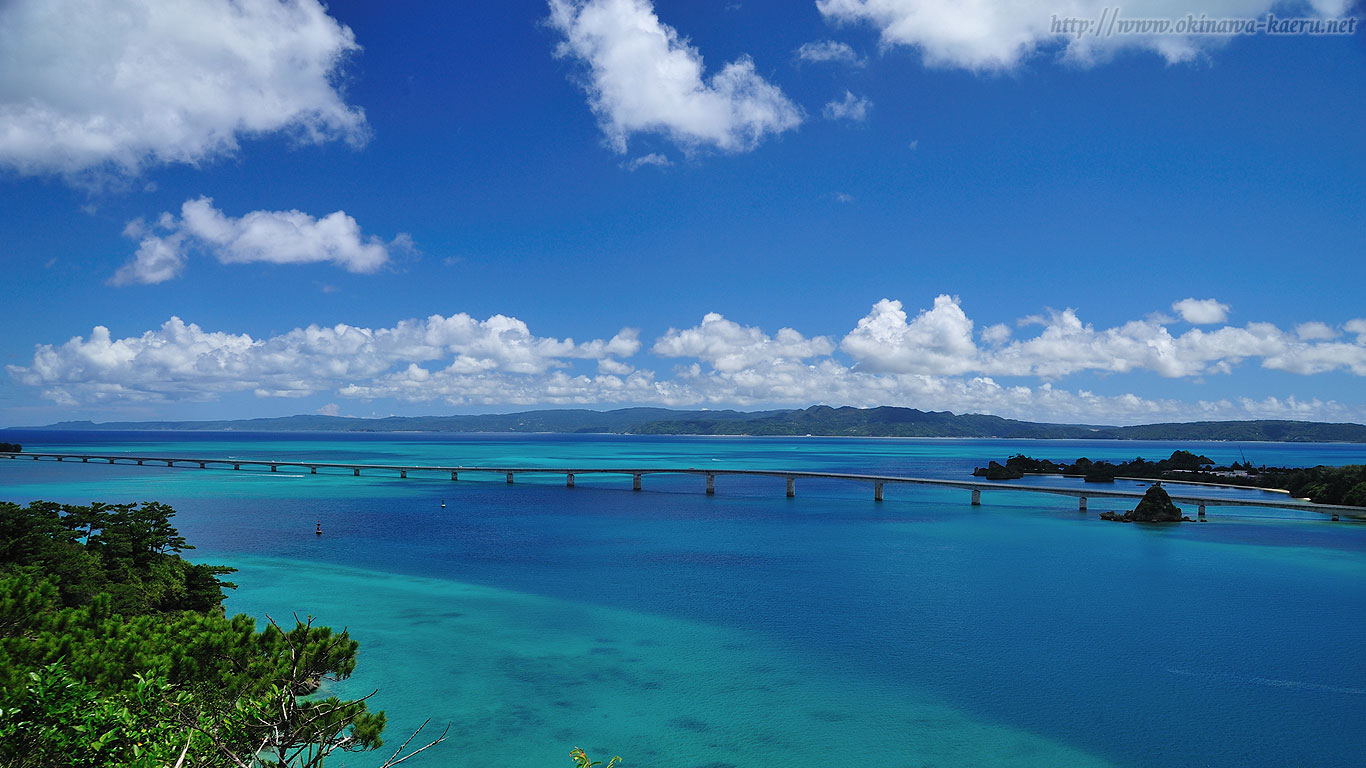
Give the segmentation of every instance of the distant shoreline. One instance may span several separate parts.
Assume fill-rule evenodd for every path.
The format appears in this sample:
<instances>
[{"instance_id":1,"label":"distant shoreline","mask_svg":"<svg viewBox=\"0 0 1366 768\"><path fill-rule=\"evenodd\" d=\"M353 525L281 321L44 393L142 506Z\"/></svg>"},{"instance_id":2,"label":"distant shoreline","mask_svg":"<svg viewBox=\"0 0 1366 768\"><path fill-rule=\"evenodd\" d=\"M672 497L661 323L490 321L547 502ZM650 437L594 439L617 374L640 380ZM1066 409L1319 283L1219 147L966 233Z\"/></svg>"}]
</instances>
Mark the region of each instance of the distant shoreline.
<instances>
[{"instance_id":1,"label":"distant shoreline","mask_svg":"<svg viewBox=\"0 0 1366 768\"><path fill-rule=\"evenodd\" d=\"M312 415L232 420L111 422L72 421L40 426L4 428L0 433L22 431L265 433L436 434L577 434L697 437L815 438L854 437L863 438L1097 440L1200 442L1366 443L1366 425L1278 420L1210 421L1119 426L1030 422L980 414L957 414L896 407L865 408L816 406L804 409L749 412L731 411L678 411L660 408L627 408L615 410L553 409L501 414L474 415L360 418Z\"/></svg>"}]
</instances>

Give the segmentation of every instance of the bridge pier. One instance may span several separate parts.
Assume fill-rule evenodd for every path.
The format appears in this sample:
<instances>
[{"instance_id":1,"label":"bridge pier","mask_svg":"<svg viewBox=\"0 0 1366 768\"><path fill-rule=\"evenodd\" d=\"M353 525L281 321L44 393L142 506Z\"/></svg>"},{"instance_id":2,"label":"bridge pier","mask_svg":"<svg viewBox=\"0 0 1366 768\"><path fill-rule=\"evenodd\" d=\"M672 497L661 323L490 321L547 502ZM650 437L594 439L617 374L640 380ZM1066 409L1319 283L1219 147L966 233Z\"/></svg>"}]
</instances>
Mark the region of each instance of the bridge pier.
<instances>
[{"instance_id":1,"label":"bridge pier","mask_svg":"<svg viewBox=\"0 0 1366 768\"><path fill-rule=\"evenodd\" d=\"M513 484L514 480L514 473L508 472L506 475L506 484Z\"/></svg>"},{"instance_id":2,"label":"bridge pier","mask_svg":"<svg viewBox=\"0 0 1366 768\"><path fill-rule=\"evenodd\" d=\"M63 461L63 457L59 456L55 459L59 462Z\"/></svg>"},{"instance_id":3,"label":"bridge pier","mask_svg":"<svg viewBox=\"0 0 1366 768\"><path fill-rule=\"evenodd\" d=\"M452 471L451 474L451 480L454 481L458 481L458 474L456 471Z\"/></svg>"},{"instance_id":4,"label":"bridge pier","mask_svg":"<svg viewBox=\"0 0 1366 768\"><path fill-rule=\"evenodd\" d=\"M400 477L403 478L407 479L407 470L400 470Z\"/></svg>"},{"instance_id":5,"label":"bridge pier","mask_svg":"<svg viewBox=\"0 0 1366 768\"><path fill-rule=\"evenodd\" d=\"M884 500L884 483L878 481L874 486L874 499L876 502L880 502Z\"/></svg>"},{"instance_id":6,"label":"bridge pier","mask_svg":"<svg viewBox=\"0 0 1366 768\"><path fill-rule=\"evenodd\" d=\"M709 472L706 476L706 495L715 495L715 475Z\"/></svg>"},{"instance_id":7,"label":"bridge pier","mask_svg":"<svg viewBox=\"0 0 1366 768\"><path fill-rule=\"evenodd\" d=\"M199 462L199 468L204 469L206 468L206 462Z\"/></svg>"},{"instance_id":8,"label":"bridge pier","mask_svg":"<svg viewBox=\"0 0 1366 768\"><path fill-rule=\"evenodd\" d=\"M633 491L642 491L642 475L639 473L633 473Z\"/></svg>"},{"instance_id":9,"label":"bridge pier","mask_svg":"<svg viewBox=\"0 0 1366 768\"><path fill-rule=\"evenodd\" d=\"M272 472L276 472L278 468L278 466L274 464L270 465L270 471Z\"/></svg>"},{"instance_id":10,"label":"bridge pier","mask_svg":"<svg viewBox=\"0 0 1366 768\"><path fill-rule=\"evenodd\" d=\"M108 459L108 464L112 464L116 463L116 460L112 458Z\"/></svg>"},{"instance_id":11,"label":"bridge pier","mask_svg":"<svg viewBox=\"0 0 1366 768\"><path fill-rule=\"evenodd\" d=\"M566 473L566 488L575 488L575 475L572 473Z\"/></svg>"},{"instance_id":12,"label":"bridge pier","mask_svg":"<svg viewBox=\"0 0 1366 768\"><path fill-rule=\"evenodd\" d=\"M976 506L981 506L981 489L973 489L971 495L971 505Z\"/></svg>"},{"instance_id":13,"label":"bridge pier","mask_svg":"<svg viewBox=\"0 0 1366 768\"><path fill-rule=\"evenodd\" d=\"M311 466L310 469L310 473L313 474L317 474L317 467L315 466Z\"/></svg>"},{"instance_id":14,"label":"bridge pier","mask_svg":"<svg viewBox=\"0 0 1366 768\"><path fill-rule=\"evenodd\" d=\"M360 469L358 468L353 468L353 476L360 476Z\"/></svg>"},{"instance_id":15,"label":"bridge pier","mask_svg":"<svg viewBox=\"0 0 1366 768\"><path fill-rule=\"evenodd\" d=\"M137 464L138 466L142 466L144 464L143 460L139 460L141 459L137 460Z\"/></svg>"},{"instance_id":16,"label":"bridge pier","mask_svg":"<svg viewBox=\"0 0 1366 768\"><path fill-rule=\"evenodd\" d=\"M82 459L82 463L88 463L88 457L83 457Z\"/></svg>"},{"instance_id":17,"label":"bridge pier","mask_svg":"<svg viewBox=\"0 0 1366 768\"><path fill-rule=\"evenodd\" d=\"M1079 499L1079 503L1078 508L1080 512L1086 512L1088 507L1087 506L1088 498L1082 495Z\"/></svg>"},{"instance_id":18,"label":"bridge pier","mask_svg":"<svg viewBox=\"0 0 1366 768\"><path fill-rule=\"evenodd\" d=\"M1198 518L1203 519L1206 515L1206 505L1202 502L1198 507Z\"/></svg>"},{"instance_id":19,"label":"bridge pier","mask_svg":"<svg viewBox=\"0 0 1366 768\"><path fill-rule=\"evenodd\" d=\"M795 479L790 477L786 479L786 498L795 498Z\"/></svg>"},{"instance_id":20,"label":"bridge pier","mask_svg":"<svg viewBox=\"0 0 1366 768\"><path fill-rule=\"evenodd\" d=\"M233 469L236 470L240 470L240 464L233 464ZM141 463L140 461L139 464Z\"/></svg>"}]
</instances>

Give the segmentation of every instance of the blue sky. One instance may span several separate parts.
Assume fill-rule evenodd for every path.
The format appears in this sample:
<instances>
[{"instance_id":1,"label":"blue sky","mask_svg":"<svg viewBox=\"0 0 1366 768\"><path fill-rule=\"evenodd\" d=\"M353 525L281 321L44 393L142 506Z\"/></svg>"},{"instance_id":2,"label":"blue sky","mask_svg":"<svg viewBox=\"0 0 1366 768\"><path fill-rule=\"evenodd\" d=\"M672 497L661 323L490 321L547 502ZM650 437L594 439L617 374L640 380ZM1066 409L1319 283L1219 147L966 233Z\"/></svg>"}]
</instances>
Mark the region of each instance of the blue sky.
<instances>
[{"instance_id":1,"label":"blue sky","mask_svg":"<svg viewBox=\"0 0 1366 768\"><path fill-rule=\"evenodd\" d=\"M1097 18L1105 5L1088 1L981 3L974 12L937 10L922 0L687 2L632 0L402 4L262 0L112 3L95 12L70 2L17 1L0 8L0 240L7 299L0 353L0 425L38 424L67 419L227 418L319 412L358 416L506 411L533 407L657 405L694 408L885 404L1053 421L1112 423L1264 417L1366 422L1366 247L1366 31L1334 36L1124 36L1069 40L1048 31L1052 14ZM1360 10L1329 0L1314 6L1231 0L1198 7L1158 0L1122 7L1126 17L1349 17Z\"/></svg>"}]
</instances>

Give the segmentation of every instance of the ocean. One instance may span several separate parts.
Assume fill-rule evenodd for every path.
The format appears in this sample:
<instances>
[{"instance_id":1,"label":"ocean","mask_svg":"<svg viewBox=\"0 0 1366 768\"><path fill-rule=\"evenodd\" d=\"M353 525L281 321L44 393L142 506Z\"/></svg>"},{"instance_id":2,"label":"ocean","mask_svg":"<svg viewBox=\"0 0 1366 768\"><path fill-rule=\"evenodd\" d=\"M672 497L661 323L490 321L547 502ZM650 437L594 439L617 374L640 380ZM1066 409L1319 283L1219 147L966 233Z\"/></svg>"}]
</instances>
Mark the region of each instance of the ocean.
<instances>
[{"instance_id":1,"label":"ocean","mask_svg":"<svg viewBox=\"0 0 1366 768\"><path fill-rule=\"evenodd\" d=\"M1366 525L1304 511L1210 507L1208 523L1160 527L1102 522L1096 512L1124 507L1098 498L1081 514L1072 498L990 491L973 507L965 490L890 485L879 504L866 484L801 479L791 500L781 479L717 477L716 496L704 495L701 477L647 475L638 494L627 477L580 475L570 490L562 477L442 476L177 468L0 460L0 499L170 503L194 560L236 566L228 610L287 621L295 614L348 630L361 645L358 673L333 689L345 696L378 691L371 703L388 713L391 748L425 719L452 724L449 740L406 765L569 766L569 748L581 745L597 760L622 754L625 768L784 768L803 762L908 767L1077 766L1359 766L1366 744ZM1366 463L1364 445L988 440L649 437L574 435L156 433L8 431L0 437L36 450L401 464L741 468L849 472L967 479L971 468L1018 453L1053 459L1159 459L1182 447L1216 460L1278 465ZM328 762L365 768L383 761L373 753ZM1261 491L1214 489L1211 494L1272 498Z\"/></svg>"}]
</instances>

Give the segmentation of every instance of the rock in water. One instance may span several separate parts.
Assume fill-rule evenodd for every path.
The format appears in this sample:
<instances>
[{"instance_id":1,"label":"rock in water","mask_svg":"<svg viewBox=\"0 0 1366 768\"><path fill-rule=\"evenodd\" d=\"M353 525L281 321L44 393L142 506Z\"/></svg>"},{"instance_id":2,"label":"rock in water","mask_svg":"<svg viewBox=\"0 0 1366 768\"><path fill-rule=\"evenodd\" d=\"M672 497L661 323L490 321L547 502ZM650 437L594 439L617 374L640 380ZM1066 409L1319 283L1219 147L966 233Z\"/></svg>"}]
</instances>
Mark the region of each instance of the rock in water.
<instances>
[{"instance_id":1,"label":"rock in water","mask_svg":"<svg viewBox=\"0 0 1366 768\"><path fill-rule=\"evenodd\" d=\"M1182 516L1181 509L1173 504L1168 493L1161 487L1160 483L1154 483L1148 490L1135 509L1122 515L1111 513L1101 513L1103 519L1123 522L1179 522L1191 520Z\"/></svg>"}]
</instances>

